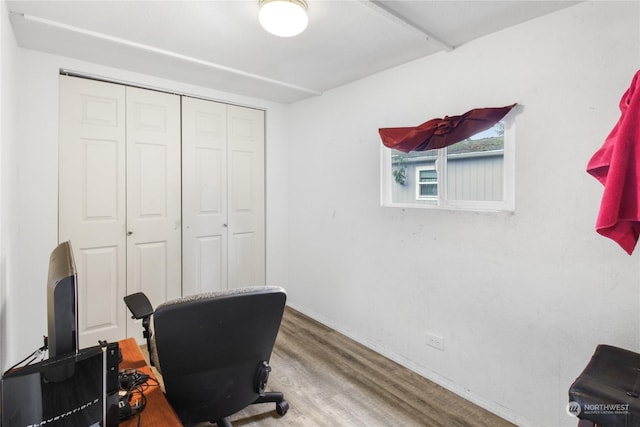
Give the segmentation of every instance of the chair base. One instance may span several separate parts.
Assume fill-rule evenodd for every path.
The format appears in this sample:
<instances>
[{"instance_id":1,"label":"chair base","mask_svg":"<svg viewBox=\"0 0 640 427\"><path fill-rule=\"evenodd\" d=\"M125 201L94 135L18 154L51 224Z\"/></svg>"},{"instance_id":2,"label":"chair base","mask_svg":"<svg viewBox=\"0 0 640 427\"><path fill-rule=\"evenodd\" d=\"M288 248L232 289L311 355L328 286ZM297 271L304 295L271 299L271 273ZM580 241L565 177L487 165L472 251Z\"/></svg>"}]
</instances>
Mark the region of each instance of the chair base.
<instances>
[{"instance_id":1,"label":"chair base","mask_svg":"<svg viewBox=\"0 0 640 427\"><path fill-rule=\"evenodd\" d=\"M281 392L267 392L263 395L258 397L252 404L271 403L276 403L276 411L278 415L283 416L286 414L289 408L289 404L284 398L284 394ZM225 417L222 419L213 422L219 427L233 427L229 419Z\"/></svg>"},{"instance_id":2,"label":"chair base","mask_svg":"<svg viewBox=\"0 0 640 427\"><path fill-rule=\"evenodd\" d=\"M217 426L218 427L232 427L232 425L228 418L224 418L224 419L216 421L215 423Z\"/></svg>"},{"instance_id":3,"label":"chair base","mask_svg":"<svg viewBox=\"0 0 640 427\"><path fill-rule=\"evenodd\" d=\"M258 397L252 404L269 403L276 403L276 412L281 416L285 415L289 408L289 404L284 398L283 392L267 392L263 395Z\"/></svg>"}]
</instances>

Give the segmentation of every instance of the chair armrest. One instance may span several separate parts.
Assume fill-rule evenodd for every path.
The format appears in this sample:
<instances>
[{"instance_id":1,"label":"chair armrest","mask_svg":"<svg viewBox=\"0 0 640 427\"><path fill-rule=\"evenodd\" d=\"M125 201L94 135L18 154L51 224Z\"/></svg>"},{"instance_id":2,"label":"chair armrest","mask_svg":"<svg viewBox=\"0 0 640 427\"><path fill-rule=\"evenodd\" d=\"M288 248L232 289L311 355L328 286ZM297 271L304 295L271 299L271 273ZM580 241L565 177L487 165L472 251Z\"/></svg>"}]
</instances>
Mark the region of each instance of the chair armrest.
<instances>
[{"instance_id":1,"label":"chair armrest","mask_svg":"<svg viewBox=\"0 0 640 427\"><path fill-rule=\"evenodd\" d=\"M132 314L132 318L137 319L142 319L143 333L143 337L146 338L148 348L150 355L153 350L151 338L153 334L150 327L150 319L154 312L153 307L148 298L143 292L138 292L124 297L124 301L127 307ZM152 366L156 365L155 364L152 356L150 360Z\"/></svg>"},{"instance_id":2,"label":"chair armrest","mask_svg":"<svg viewBox=\"0 0 640 427\"><path fill-rule=\"evenodd\" d=\"M145 294L141 292L138 292L124 297L124 301L127 307L132 314L132 318L137 319L142 319L147 318L153 314L154 310L149 300Z\"/></svg>"}]
</instances>

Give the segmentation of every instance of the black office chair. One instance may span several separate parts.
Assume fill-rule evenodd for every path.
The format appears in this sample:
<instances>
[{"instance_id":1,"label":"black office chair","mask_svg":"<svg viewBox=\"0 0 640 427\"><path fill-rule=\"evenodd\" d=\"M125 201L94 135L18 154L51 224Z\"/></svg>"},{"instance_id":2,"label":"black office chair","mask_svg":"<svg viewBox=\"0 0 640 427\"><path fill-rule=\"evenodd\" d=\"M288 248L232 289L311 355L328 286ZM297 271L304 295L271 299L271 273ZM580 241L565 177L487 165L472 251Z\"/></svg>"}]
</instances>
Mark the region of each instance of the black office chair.
<instances>
[{"instance_id":1,"label":"black office chair","mask_svg":"<svg viewBox=\"0 0 640 427\"><path fill-rule=\"evenodd\" d=\"M214 422L220 427L231 427L228 417L251 404L272 402L276 404L276 412L282 416L287 412L289 405L281 392L265 392L270 369L269 362L285 307L286 293L283 288L270 286L257 286L221 292L202 294L183 298L160 305L154 311L147 297L141 292L125 297L125 301L134 318L143 320L151 362L161 374L164 382L166 397L183 423Z\"/></svg>"}]
</instances>

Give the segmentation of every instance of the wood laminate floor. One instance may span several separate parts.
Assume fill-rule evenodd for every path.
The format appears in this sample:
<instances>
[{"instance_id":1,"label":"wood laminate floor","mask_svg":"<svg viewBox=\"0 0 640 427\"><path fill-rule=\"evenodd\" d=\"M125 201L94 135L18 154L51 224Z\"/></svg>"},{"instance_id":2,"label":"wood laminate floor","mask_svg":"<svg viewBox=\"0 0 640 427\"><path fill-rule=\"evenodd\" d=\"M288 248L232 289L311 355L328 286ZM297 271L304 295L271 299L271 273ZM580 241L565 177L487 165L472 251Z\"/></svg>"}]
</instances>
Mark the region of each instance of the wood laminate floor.
<instances>
[{"instance_id":1,"label":"wood laminate floor","mask_svg":"<svg viewBox=\"0 0 640 427\"><path fill-rule=\"evenodd\" d=\"M290 308L287 307L270 363L273 369L269 378L268 389L282 391L291 406L288 412L283 418L276 414L274 404L252 405L230 418L235 427L311 427L334 426L357 427L395 426L461 427L506 427L512 424L481 408L409 370ZM197 427L204 427L211 424L201 423Z\"/></svg>"}]
</instances>

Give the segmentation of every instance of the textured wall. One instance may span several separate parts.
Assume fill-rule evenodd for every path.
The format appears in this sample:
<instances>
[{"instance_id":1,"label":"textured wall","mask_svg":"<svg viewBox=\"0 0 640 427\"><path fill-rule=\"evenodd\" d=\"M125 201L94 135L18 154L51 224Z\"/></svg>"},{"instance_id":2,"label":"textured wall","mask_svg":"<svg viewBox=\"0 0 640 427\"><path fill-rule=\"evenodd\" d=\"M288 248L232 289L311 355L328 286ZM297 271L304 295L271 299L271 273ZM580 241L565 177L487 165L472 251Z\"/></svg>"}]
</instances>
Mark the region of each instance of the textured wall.
<instances>
[{"instance_id":1,"label":"textured wall","mask_svg":"<svg viewBox=\"0 0 640 427\"><path fill-rule=\"evenodd\" d=\"M585 172L586 163L619 118L618 103L640 63L638 2L587 2L486 37L451 51L418 60L292 105L290 149L290 302L297 308L521 425L574 426L576 422L565 413L568 387L587 362L597 343L607 342L640 351L638 254L629 257L614 243L595 234L594 225L603 188ZM379 206L380 146L378 127L412 126L430 118L461 113L473 108L507 105L516 101L523 107L515 120L516 150L516 210L513 214L385 208ZM426 331L444 337L444 352L426 345Z\"/></svg>"}]
</instances>

